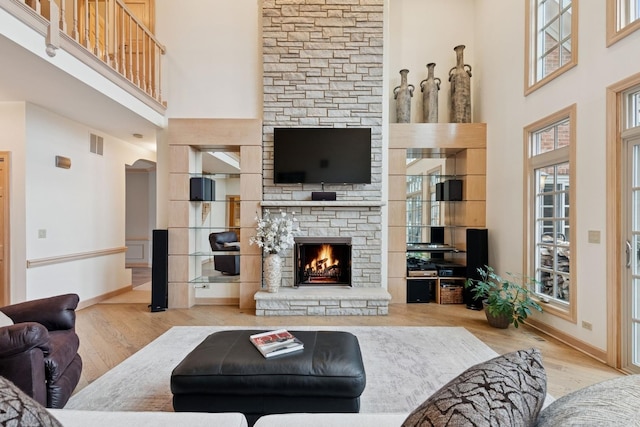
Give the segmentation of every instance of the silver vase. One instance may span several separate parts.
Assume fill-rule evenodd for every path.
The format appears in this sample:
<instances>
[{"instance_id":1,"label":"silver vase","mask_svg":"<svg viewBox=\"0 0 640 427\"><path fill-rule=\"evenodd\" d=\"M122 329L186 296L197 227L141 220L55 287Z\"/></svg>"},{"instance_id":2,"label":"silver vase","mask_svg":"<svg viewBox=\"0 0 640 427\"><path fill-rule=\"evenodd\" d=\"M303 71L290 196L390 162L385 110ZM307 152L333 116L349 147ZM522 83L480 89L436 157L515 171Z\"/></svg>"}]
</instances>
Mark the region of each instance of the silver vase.
<instances>
[{"instance_id":1,"label":"silver vase","mask_svg":"<svg viewBox=\"0 0 640 427\"><path fill-rule=\"evenodd\" d=\"M411 115L411 100L415 87L407 82L407 76L410 70L404 69L400 70L401 80L401 84L394 89L394 99L396 99L396 119L397 123L410 123Z\"/></svg>"},{"instance_id":2,"label":"silver vase","mask_svg":"<svg viewBox=\"0 0 640 427\"><path fill-rule=\"evenodd\" d=\"M435 63L429 63L427 66L428 73L427 74L427 78L420 83L420 87L423 94L423 121L426 123L438 123L438 93L440 89L441 80L434 76Z\"/></svg>"},{"instance_id":3,"label":"silver vase","mask_svg":"<svg viewBox=\"0 0 640 427\"><path fill-rule=\"evenodd\" d=\"M456 55L457 64L449 72L449 80L451 88L450 111L450 123L471 123L471 101L470 90L471 66L464 63L463 53L465 46L460 44L454 48Z\"/></svg>"},{"instance_id":4,"label":"silver vase","mask_svg":"<svg viewBox=\"0 0 640 427\"><path fill-rule=\"evenodd\" d=\"M277 254L268 254L263 261L263 272L264 282L268 292L277 293L281 284L282 272L282 258Z\"/></svg>"}]
</instances>

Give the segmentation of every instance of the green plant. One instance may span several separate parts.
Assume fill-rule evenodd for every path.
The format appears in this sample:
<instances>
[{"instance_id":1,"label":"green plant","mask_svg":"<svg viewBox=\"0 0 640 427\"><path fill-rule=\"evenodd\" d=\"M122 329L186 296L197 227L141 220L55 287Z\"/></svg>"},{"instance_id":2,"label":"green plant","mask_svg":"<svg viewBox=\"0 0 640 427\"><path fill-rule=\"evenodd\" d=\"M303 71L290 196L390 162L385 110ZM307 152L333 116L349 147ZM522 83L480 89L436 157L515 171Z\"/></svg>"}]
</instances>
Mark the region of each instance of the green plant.
<instances>
[{"instance_id":1,"label":"green plant","mask_svg":"<svg viewBox=\"0 0 640 427\"><path fill-rule=\"evenodd\" d=\"M517 329L532 312L532 308L542 313L542 308L532 297L531 287L538 282L531 277L507 273L509 280L503 278L495 272L492 267L486 266L478 269L481 279L467 279L465 283L465 287L472 287L472 291L474 298L483 300L485 304L485 309L489 315L497 317L501 316L505 316L509 318L509 323L513 324Z\"/></svg>"}]
</instances>

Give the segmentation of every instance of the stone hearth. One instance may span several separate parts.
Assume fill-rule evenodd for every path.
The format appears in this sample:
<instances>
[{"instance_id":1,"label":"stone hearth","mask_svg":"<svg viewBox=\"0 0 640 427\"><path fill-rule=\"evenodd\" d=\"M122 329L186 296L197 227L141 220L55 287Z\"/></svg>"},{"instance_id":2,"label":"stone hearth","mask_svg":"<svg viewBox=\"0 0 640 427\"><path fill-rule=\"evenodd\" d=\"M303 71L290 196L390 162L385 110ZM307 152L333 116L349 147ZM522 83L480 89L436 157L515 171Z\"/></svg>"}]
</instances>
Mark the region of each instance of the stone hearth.
<instances>
[{"instance_id":1,"label":"stone hearth","mask_svg":"<svg viewBox=\"0 0 640 427\"><path fill-rule=\"evenodd\" d=\"M256 316L291 316L300 315L304 316L361 315L387 315L389 302L391 297L387 291L381 288L348 288L338 287L332 288L322 287L307 287L303 288L282 288L276 293L261 291L255 294L256 306Z\"/></svg>"}]
</instances>

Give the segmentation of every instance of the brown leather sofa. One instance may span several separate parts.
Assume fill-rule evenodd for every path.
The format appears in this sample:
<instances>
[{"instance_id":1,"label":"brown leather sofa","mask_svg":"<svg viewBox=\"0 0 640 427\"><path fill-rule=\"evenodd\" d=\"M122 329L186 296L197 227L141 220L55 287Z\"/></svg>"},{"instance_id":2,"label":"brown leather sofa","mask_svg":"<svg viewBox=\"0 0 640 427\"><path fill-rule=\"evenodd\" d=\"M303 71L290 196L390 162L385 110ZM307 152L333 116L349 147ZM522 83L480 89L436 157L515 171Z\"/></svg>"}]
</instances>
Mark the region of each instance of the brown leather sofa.
<instances>
[{"instance_id":1,"label":"brown leather sofa","mask_svg":"<svg viewBox=\"0 0 640 427\"><path fill-rule=\"evenodd\" d=\"M226 231L224 232L218 232L209 234L209 239L212 251L239 251L239 246L229 245L233 243L238 244L238 237L236 232L232 231ZM234 275L238 275L240 272L240 260L239 255L231 254L214 255L215 270L222 272L223 274Z\"/></svg>"},{"instance_id":2,"label":"brown leather sofa","mask_svg":"<svg viewBox=\"0 0 640 427\"><path fill-rule=\"evenodd\" d=\"M79 381L82 369L82 361L78 353L79 339L75 331L76 309L80 298L75 294L67 294L47 298L28 301L0 308L14 323L14 325L0 327L0 375L8 379L30 396L43 405L52 408L60 408L64 407Z\"/></svg>"}]
</instances>

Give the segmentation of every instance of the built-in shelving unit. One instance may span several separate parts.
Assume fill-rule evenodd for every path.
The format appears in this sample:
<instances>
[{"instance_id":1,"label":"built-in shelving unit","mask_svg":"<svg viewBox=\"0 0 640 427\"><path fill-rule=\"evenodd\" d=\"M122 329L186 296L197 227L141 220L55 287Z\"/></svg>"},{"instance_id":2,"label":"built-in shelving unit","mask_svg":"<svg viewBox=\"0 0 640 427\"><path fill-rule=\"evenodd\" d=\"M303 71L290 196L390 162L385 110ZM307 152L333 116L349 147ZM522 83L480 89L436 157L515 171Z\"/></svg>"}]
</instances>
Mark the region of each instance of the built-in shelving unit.
<instances>
[{"instance_id":1,"label":"built-in shelving unit","mask_svg":"<svg viewBox=\"0 0 640 427\"><path fill-rule=\"evenodd\" d=\"M466 228L485 228L486 194L486 125L482 123L418 123L414 124L390 124L389 141L389 215L388 289L395 302L407 302L407 282L408 276L406 266L407 257L422 254L427 259L435 255L440 258L464 265L466 260ZM438 181L443 182L453 179L462 181L462 195L454 200L440 201L440 221L436 225L425 221L420 225L412 224L414 237L409 238L407 219L407 177L426 177L428 170L415 171L408 166L407 157L439 159L441 170ZM429 231L435 227L444 232L438 248L425 246L434 242ZM438 300L441 281L459 282L465 279L459 275L445 278L432 278L439 284L436 288L436 300ZM431 203L427 199L422 203Z\"/></svg>"},{"instance_id":2,"label":"built-in shelving unit","mask_svg":"<svg viewBox=\"0 0 640 427\"><path fill-rule=\"evenodd\" d=\"M169 148L169 225L169 308L187 308L197 304L214 304L236 305L243 309L255 307L253 296L260 287L261 277L261 255L258 247L249 245L247 236L253 234L255 226L254 217L262 197L262 130L261 121L256 119L169 119L166 135ZM239 201L217 198L213 201L190 201L190 178L202 176L202 155L203 151L239 152L240 163L239 186ZM214 230L225 230L229 228L224 222L214 222L211 217L217 209L223 213L231 202L239 207L239 223L235 229L239 230L240 251L224 251L214 254L209 245L208 236ZM241 275L218 278L206 273L209 261L217 254L232 253L240 255ZM207 291L215 293L212 297L200 298L195 292L209 284Z\"/></svg>"}]
</instances>

